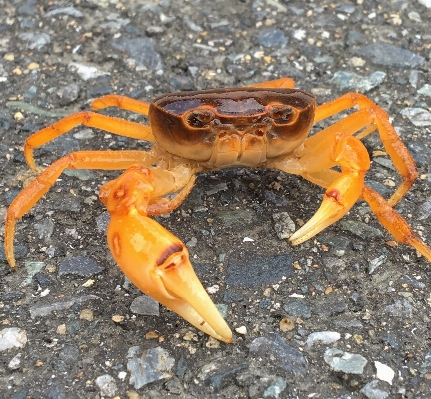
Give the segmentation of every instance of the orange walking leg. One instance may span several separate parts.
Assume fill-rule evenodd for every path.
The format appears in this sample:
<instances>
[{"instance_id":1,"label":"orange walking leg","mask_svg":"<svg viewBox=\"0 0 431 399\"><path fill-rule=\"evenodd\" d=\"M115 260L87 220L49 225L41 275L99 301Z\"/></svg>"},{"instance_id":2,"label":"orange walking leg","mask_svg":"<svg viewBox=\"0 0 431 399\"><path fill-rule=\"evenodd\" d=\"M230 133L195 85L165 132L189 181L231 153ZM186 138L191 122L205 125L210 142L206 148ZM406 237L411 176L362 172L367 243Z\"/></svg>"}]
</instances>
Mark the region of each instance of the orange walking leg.
<instances>
[{"instance_id":1,"label":"orange walking leg","mask_svg":"<svg viewBox=\"0 0 431 399\"><path fill-rule=\"evenodd\" d=\"M88 111L84 111L70 115L51 125L31 135L26 141L24 145L24 154L28 165L34 170L36 169L33 153L34 149L39 147L67 132L79 125L83 125L104 130L111 133L140 140L155 141L150 126L137 123Z\"/></svg>"},{"instance_id":2,"label":"orange walking leg","mask_svg":"<svg viewBox=\"0 0 431 399\"><path fill-rule=\"evenodd\" d=\"M431 249L419 238L413 233L412 229L405 219L394 210L382 196L373 190L365 186L361 196L369 205L372 211L376 216L384 227L390 232L397 242L411 245L418 251L431 263Z\"/></svg>"},{"instance_id":3,"label":"orange walking leg","mask_svg":"<svg viewBox=\"0 0 431 399\"><path fill-rule=\"evenodd\" d=\"M368 121L369 126L357 135L358 138L362 138L377 129L384 147L391 158L395 167L400 174L403 181L387 202L393 207L408 191L416 179L418 174L415 163L409 152L399 137L390 123L386 112L360 93L348 93L331 102L322 105L316 108L315 118L315 122L320 121L352 107L358 106L362 112L364 122ZM315 140L316 135L310 139ZM368 114L367 117L364 113Z\"/></svg>"},{"instance_id":4,"label":"orange walking leg","mask_svg":"<svg viewBox=\"0 0 431 399\"><path fill-rule=\"evenodd\" d=\"M134 99L126 96L111 94L102 97L94 100L91 104L91 108L95 110L103 109L109 107L115 107L126 110L145 115L149 115L148 114L150 103L145 102Z\"/></svg>"}]
</instances>

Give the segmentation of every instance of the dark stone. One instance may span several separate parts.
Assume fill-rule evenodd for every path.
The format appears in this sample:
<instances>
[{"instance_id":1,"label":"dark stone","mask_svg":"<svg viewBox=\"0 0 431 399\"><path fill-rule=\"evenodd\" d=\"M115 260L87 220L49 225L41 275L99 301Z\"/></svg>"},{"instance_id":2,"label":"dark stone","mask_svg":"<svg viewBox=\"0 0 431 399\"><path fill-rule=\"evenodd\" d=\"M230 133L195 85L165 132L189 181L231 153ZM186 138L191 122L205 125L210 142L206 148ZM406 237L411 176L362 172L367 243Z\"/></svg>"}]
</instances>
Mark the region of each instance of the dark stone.
<instances>
[{"instance_id":1,"label":"dark stone","mask_svg":"<svg viewBox=\"0 0 431 399\"><path fill-rule=\"evenodd\" d=\"M266 47L277 47L284 48L288 42L288 41L284 34L280 29L269 28L262 31L259 36L257 40L258 43Z\"/></svg>"},{"instance_id":2,"label":"dark stone","mask_svg":"<svg viewBox=\"0 0 431 399\"><path fill-rule=\"evenodd\" d=\"M330 234L326 234L324 233L319 235L319 241L327 245L330 245L334 250L339 251L343 251L347 250L351 242L347 237L341 236L337 236Z\"/></svg>"},{"instance_id":3,"label":"dark stone","mask_svg":"<svg viewBox=\"0 0 431 399\"><path fill-rule=\"evenodd\" d=\"M71 345L67 345L61 350L58 357L67 363L71 363L77 360L79 356L79 349Z\"/></svg>"},{"instance_id":4,"label":"dark stone","mask_svg":"<svg viewBox=\"0 0 431 399\"><path fill-rule=\"evenodd\" d=\"M29 390L27 389L22 389L22 390L11 397L9 398L12 399L26 399L29 392Z\"/></svg>"},{"instance_id":5,"label":"dark stone","mask_svg":"<svg viewBox=\"0 0 431 399\"><path fill-rule=\"evenodd\" d=\"M76 320L66 325L66 329L68 333L72 335L76 333L80 329L81 325L81 324L79 320Z\"/></svg>"},{"instance_id":6,"label":"dark stone","mask_svg":"<svg viewBox=\"0 0 431 399\"><path fill-rule=\"evenodd\" d=\"M164 384L165 388L172 394L177 395L181 395L183 392L183 387L181 381L177 378L173 377L175 378L172 378Z\"/></svg>"},{"instance_id":7,"label":"dark stone","mask_svg":"<svg viewBox=\"0 0 431 399\"><path fill-rule=\"evenodd\" d=\"M78 85L75 83L71 83L71 84L59 88L56 93L57 95L60 99L60 104L63 105L68 105L75 101L78 97L80 89Z\"/></svg>"},{"instance_id":8,"label":"dark stone","mask_svg":"<svg viewBox=\"0 0 431 399\"><path fill-rule=\"evenodd\" d=\"M181 356L177 364L177 368L175 374L178 377L182 378L184 375L188 368L187 362L185 360L183 356Z\"/></svg>"},{"instance_id":9,"label":"dark stone","mask_svg":"<svg viewBox=\"0 0 431 399\"><path fill-rule=\"evenodd\" d=\"M264 299L259 302L259 307L264 309L268 309L271 305L271 300L270 298L266 298Z\"/></svg>"},{"instance_id":10,"label":"dark stone","mask_svg":"<svg viewBox=\"0 0 431 399\"><path fill-rule=\"evenodd\" d=\"M397 350L401 347L400 346L399 342L396 337L390 334L385 332L380 336L380 340L385 343L386 343L392 347L393 349Z\"/></svg>"},{"instance_id":11,"label":"dark stone","mask_svg":"<svg viewBox=\"0 0 431 399\"><path fill-rule=\"evenodd\" d=\"M293 316L300 317L306 319L310 318L311 316L312 306L310 305L306 302L302 300L296 299L290 299L283 307L287 314Z\"/></svg>"},{"instance_id":12,"label":"dark stone","mask_svg":"<svg viewBox=\"0 0 431 399\"><path fill-rule=\"evenodd\" d=\"M22 190L16 189L11 189L5 193L6 204L9 206L15 198L20 192Z\"/></svg>"},{"instance_id":13,"label":"dark stone","mask_svg":"<svg viewBox=\"0 0 431 399\"><path fill-rule=\"evenodd\" d=\"M365 183L368 187L377 192L384 197L386 197L386 198L390 196L392 192L391 189L384 185L376 181L370 180L365 180Z\"/></svg>"},{"instance_id":14,"label":"dark stone","mask_svg":"<svg viewBox=\"0 0 431 399\"><path fill-rule=\"evenodd\" d=\"M66 395L64 391L64 387L60 385L56 385L51 387L44 391L43 396L44 399L66 399Z\"/></svg>"},{"instance_id":15,"label":"dark stone","mask_svg":"<svg viewBox=\"0 0 431 399\"><path fill-rule=\"evenodd\" d=\"M344 312L346 310L347 306L346 302L340 299L330 299L332 300L327 300L319 304L313 308L313 313L320 316L333 316L340 313Z\"/></svg>"},{"instance_id":16,"label":"dark stone","mask_svg":"<svg viewBox=\"0 0 431 399\"><path fill-rule=\"evenodd\" d=\"M20 131L32 133L34 133L42 128L42 126L38 124L31 123L23 125L20 129Z\"/></svg>"},{"instance_id":17,"label":"dark stone","mask_svg":"<svg viewBox=\"0 0 431 399\"><path fill-rule=\"evenodd\" d=\"M28 91L24 93L23 98L24 96L24 100L28 101L34 98L37 93L37 87L35 86L31 86Z\"/></svg>"},{"instance_id":18,"label":"dark stone","mask_svg":"<svg viewBox=\"0 0 431 399\"><path fill-rule=\"evenodd\" d=\"M14 247L14 253L15 259L20 259L24 257L27 253L28 252L27 247L21 244L15 244ZM4 251L4 246L2 245L0 245L0 261L6 261L6 257Z\"/></svg>"},{"instance_id":19,"label":"dark stone","mask_svg":"<svg viewBox=\"0 0 431 399\"><path fill-rule=\"evenodd\" d=\"M223 298L224 302L231 303L243 301L244 297L242 295L232 291L228 290L226 290Z\"/></svg>"},{"instance_id":20,"label":"dark stone","mask_svg":"<svg viewBox=\"0 0 431 399\"><path fill-rule=\"evenodd\" d=\"M43 146L43 150L49 153L54 152L59 149L61 152L60 156L64 156L72 152L80 150L80 144L79 140L71 137L61 136Z\"/></svg>"},{"instance_id":21,"label":"dark stone","mask_svg":"<svg viewBox=\"0 0 431 399\"><path fill-rule=\"evenodd\" d=\"M288 201L284 198L283 197L276 194L272 191L266 190L264 193L265 199L267 202L273 204L277 206L284 206L288 205Z\"/></svg>"},{"instance_id":22,"label":"dark stone","mask_svg":"<svg viewBox=\"0 0 431 399\"><path fill-rule=\"evenodd\" d=\"M349 30L349 34L347 36L347 45L350 46L353 44L364 44L365 40L366 40L366 36L361 33L354 30L350 31Z\"/></svg>"},{"instance_id":23,"label":"dark stone","mask_svg":"<svg viewBox=\"0 0 431 399\"><path fill-rule=\"evenodd\" d=\"M308 369L307 360L299 350L289 345L286 340L277 334L272 334L266 337L260 337L253 340L250 346L250 356L255 358L255 361L262 361L266 363L266 366L278 367L292 373L297 376L306 374Z\"/></svg>"},{"instance_id":24,"label":"dark stone","mask_svg":"<svg viewBox=\"0 0 431 399\"><path fill-rule=\"evenodd\" d=\"M52 368L56 373L65 372L67 371L66 365L65 365L64 361L56 357L54 357L50 359L49 363Z\"/></svg>"},{"instance_id":25,"label":"dark stone","mask_svg":"<svg viewBox=\"0 0 431 399\"><path fill-rule=\"evenodd\" d=\"M255 70L251 70L251 71L246 69L242 66L238 65L227 65L226 70L229 74L233 76L239 80L243 80L250 79L255 74Z\"/></svg>"},{"instance_id":26,"label":"dark stone","mask_svg":"<svg viewBox=\"0 0 431 399\"><path fill-rule=\"evenodd\" d=\"M59 276L70 274L82 276L92 276L101 272L105 269L90 257L79 256L73 257L67 258L60 264L58 272Z\"/></svg>"},{"instance_id":27,"label":"dark stone","mask_svg":"<svg viewBox=\"0 0 431 399\"><path fill-rule=\"evenodd\" d=\"M408 146L409 151L412 156L418 167L426 167L430 165L431 163L431 149L424 145L420 143L416 142L412 143L409 143Z\"/></svg>"},{"instance_id":28,"label":"dark stone","mask_svg":"<svg viewBox=\"0 0 431 399\"><path fill-rule=\"evenodd\" d=\"M27 0L23 5L18 8L18 14L21 15L33 16L37 15L39 10L38 9L36 6L37 2L36 0Z\"/></svg>"},{"instance_id":29,"label":"dark stone","mask_svg":"<svg viewBox=\"0 0 431 399\"><path fill-rule=\"evenodd\" d=\"M392 67L404 68L407 67L414 68L422 65L425 61L423 57L416 55L410 51L401 48L391 44L382 42L377 42L361 48L354 51L354 54L365 58L376 64Z\"/></svg>"},{"instance_id":30,"label":"dark stone","mask_svg":"<svg viewBox=\"0 0 431 399\"><path fill-rule=\"evenodd\" d=\"M104 96L105 95L110 94L114 91L112 87L108 84L96 84L96 85L88 87L87 91L89 96L94 97Z\"/></svg>"},{"instance_id":31,"label":"dark stone","mask_svg":"<svg viewBox=\"0 0 431 399\"><path fill-rule=\"evenodd\" d=\"M194 88L194 84L187 76L183 76L179 75L181 76L176 76L171 79L170 84L170 85L176 89L176 90L181 91L193 90L195 87Z\"/></svg>"},{"instance_id":32,"label":"dark stone","mask_svg":"<svg viewBox=\"0 0 431 399\"><path fill-rule=\"evenodd\" d=\"M144 67L147 71L155 71L163 69L162 61L159 53L155 51L156 41L151 38L121 38L110 42L110 47L117 51L125 54L129 57L133 58L139 65Z\"/></svg>"},{"instance_id":33,"label":"dark stone","mask_svg":"<svg viewBox=\"0 0 431 399\"><path fill-rule=\"evenodd\" d=\"M362 222L351 220L342 220L341 223L343 229L348 231L358 236L363 239L371 239L379 237L383 237L383 233L379 230Z\"/></svg>"},{"instance_id":34,"label":"dark stone","mask_svg":"<svg viewBox=\"0 0 431 399\"><path fill-rule=\"evenodd\" d=\"M22 292L16 292L12 293L2 294L1 299L2 301L7 302L13 302L18 300L24 297L24 293Z\"/></svg>"},{"instance_id":35,"label":"dark stone","mask_svg":"<svg viewBox=\"0 0 431 399\"><path fill-rule=\"evenodd\" d=\"M418 280L412 278L407 275L404 275L399 279L400 283L404 283L409 285L414 288L421 289L425 288L426 284Z\"/></svg>"},{"instance_id":36,"label":"dark stone","mask_svg":"<svg viewBox=\"0 0 431 399\"><path fill-rule=\"evenodd\" d=\"M237 373L247 368L249 363L245 362L238 363L237 359L233 357L224 357L211 363L211 365L215 370L208 373L204 378L204 383L208 385L217 391L224 387Z\"/></svg>"},{"instance_id":37,"label":"dark stone","mask_svg":"<svg viewBox=\"0 0 431 399\"><path fill-rule=\"evenodd\" d=\"M40 273L38 273L34 275L34 277L37 282L42 288L46 288L48 286L53 284L53 282L47 277Z\"/></svg>"},{"instance_id":38,"label":"dark stone","mask_svg":"<svg viewBox=\"0 0 431 399\"><path fill-rule=\"evenodd\" d=\"M0 118L0 128L1 128L6 131L7 130L9 130L10 126L10 125L9 121L8 121L4 119Z\"/></svg>"},{"instance_id":39,"label":"dark stone","mask_svg":"<svg viewBox=\"0 0 431 399\"><path fill-rule=\"evenodd\" d=\"M232 252L228 259L228 266L226 282L231 285L238 286L257 287L263 284L271 284L281 280L283 276L288 277L295 275L292 265L293 258L290 254L286 254L266 256L250 252L243 253L241 252Z\"/></svg>"}]
</instances>

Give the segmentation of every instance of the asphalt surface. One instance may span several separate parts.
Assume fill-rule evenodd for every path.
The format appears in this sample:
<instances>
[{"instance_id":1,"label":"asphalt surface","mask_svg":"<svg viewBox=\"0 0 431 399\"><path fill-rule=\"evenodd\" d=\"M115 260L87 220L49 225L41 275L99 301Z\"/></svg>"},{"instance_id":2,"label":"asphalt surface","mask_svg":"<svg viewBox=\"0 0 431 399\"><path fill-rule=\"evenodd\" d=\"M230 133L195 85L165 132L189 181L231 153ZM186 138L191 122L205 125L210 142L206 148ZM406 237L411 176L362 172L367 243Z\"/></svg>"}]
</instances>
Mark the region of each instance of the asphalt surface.
<instances>
[{"instance_id":1,"label":"asphalt surface","mask_svg":"<svg viewBox=\"0 0 431 399\"><path fill-rule=\"evenodd\" d=\"M0 397L9 398L273 398L431 398L430 263L409 246L397 245L363 202L358 202L343 219L301 246L291 247L285 238L312 216L321 202L323 190L297 177L271 170L233 169L200 175L191 194L179 209L157 220L188 244L193 266L234 332L234 344L219 343L188 325L183 319L141 295L124 277L110 255L105 236L108 215L97 196L100 185L119 174L115 172L83 171L65 173L43 199L18 223L15 242L18 272L11 271L0 249ZM362 92L388 112L395 127L417 163L420 178L396 208L427 243L431 238L431 127L431 31L431 4L429 0L312 2L299 0L235 1L171 1L95 0L62 2L28 1L1 1L0 30L0 231L10 202L32 178L21 149L27 136L69 114L89 108L90 100L112 92L147 101L168 92L239 86L287 76L296 79L296 87L316 95L319 105L350 91ZM87 149L149 149L149 144L81 126L35 151L36 162L45 167L71 151ZM401 181L376 133L363 141L372 160L366 183L388 198ZM102 112L145 123L144 117L110 108Z\"/></svg>"}]
</instances>

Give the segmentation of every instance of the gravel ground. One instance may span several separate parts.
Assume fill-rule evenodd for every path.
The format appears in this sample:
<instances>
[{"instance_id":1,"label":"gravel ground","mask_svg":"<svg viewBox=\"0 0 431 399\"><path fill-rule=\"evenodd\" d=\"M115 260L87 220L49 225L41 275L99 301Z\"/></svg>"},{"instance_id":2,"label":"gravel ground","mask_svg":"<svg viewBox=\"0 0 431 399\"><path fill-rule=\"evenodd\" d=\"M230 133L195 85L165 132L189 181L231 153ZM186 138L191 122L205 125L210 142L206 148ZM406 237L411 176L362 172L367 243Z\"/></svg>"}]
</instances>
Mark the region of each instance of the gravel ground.
<instances>
[{"instance_id":1,"label":"gravel ground","mask_svg":"<svg viewBox=\"0 0 431 399\"><path fill-rule=\"evenodd\" d=\"M187 243L196 271L235 333L233 345L212 340L142 294L126 280L112 259L105 240L107 214L97 197L99 185L118 174L110 172L78 171L64 173L53 189L18 223L15 243L19 272L12 272L0 251L2 286L0 297L0 398L37 398L312 398L337 399L431 398L431 304L429 263L408 246L398 246L361 201L340 221L305 244L293 248L282 237L311 217L321 202L322 190L299 178L268 170L236 169L200 175L195 188L181 208L158 220ZM424 240L431 241L431 145L431 60L431 0L362 0L350 1L256 0L228 1L190 0L77 0L68 2L3 0L0 21L0 174L0 225L11 201L30 177L21 150L26 136L66 115L87 108L91 99L110 93L119 93L147 101L166 92L237 86L285 76L294 77L298 87L314 94L320 104L350 91L361 91L386 110L417 163L420 178L396 208ZM36 161L46 166L66 153L80 149L146 149L149 145L82 126L36 151ZM376 133L364 141L373 161L366 183L388 198L400 181ZM105 113L144 122L145 118L110 109Z\"/></svg>"}]
</instances>

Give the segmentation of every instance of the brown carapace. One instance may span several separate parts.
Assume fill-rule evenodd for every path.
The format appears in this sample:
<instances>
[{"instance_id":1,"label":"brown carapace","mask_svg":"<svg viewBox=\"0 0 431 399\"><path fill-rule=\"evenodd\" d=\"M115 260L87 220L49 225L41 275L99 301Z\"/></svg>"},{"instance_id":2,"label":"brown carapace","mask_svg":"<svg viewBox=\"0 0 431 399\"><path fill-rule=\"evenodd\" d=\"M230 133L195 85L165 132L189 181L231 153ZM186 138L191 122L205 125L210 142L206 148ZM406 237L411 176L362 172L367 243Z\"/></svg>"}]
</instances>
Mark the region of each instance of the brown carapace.
<instances>
[{"instance_id":1,"label":"brown carapace","mask_svg":"<svg viewBox=\"0 0 431 399\"><path fill-rule=\"evenodd\" d=\"M99 196L111 215L107 236L109 246L117 263L130 280L140 289L180 315L196 327L216 338L228 342L232 342L232 333L193 271L186 246L177 238L148 216L167 213L179 206L189 193L199 172L236 167L271 168L300 176L326 189L321 206L313 217L289 238L294 245L304 242L344 216L358 199L366 200L375 215L397 241L412 245L431 262L431 250L413 232L410 225L392 208L410 188L417 176L417 169L411 156L391 125L385 112L361 94L349 93L333 101L316 107L315 97L294 88L294 81L286 78L241 88L167 94L156 99L151 104L118 95L109 95L93 101L92 108L98 110L112 106L146 115L150 122L149 126L88 111L73 114L33 134L25 141L24 152L28 165L35 170L33 150L81 124L124 136L155 143L149 151L78 151L61 158L47 168L17 196L8 209L5 228L5 251L9 264L15 269L13 246L15 224L53 185L66 168L81 169L125 170L122 176L101 186ZM364 177L370 166L369 156L360 139L377 130L386 151L402 178L401 184L388 201L364 184ZM354 107L359 109L307 139L312 124ZM171 193L177 193L171 200L165 196Z\"/></svg>"}]
</instances>

